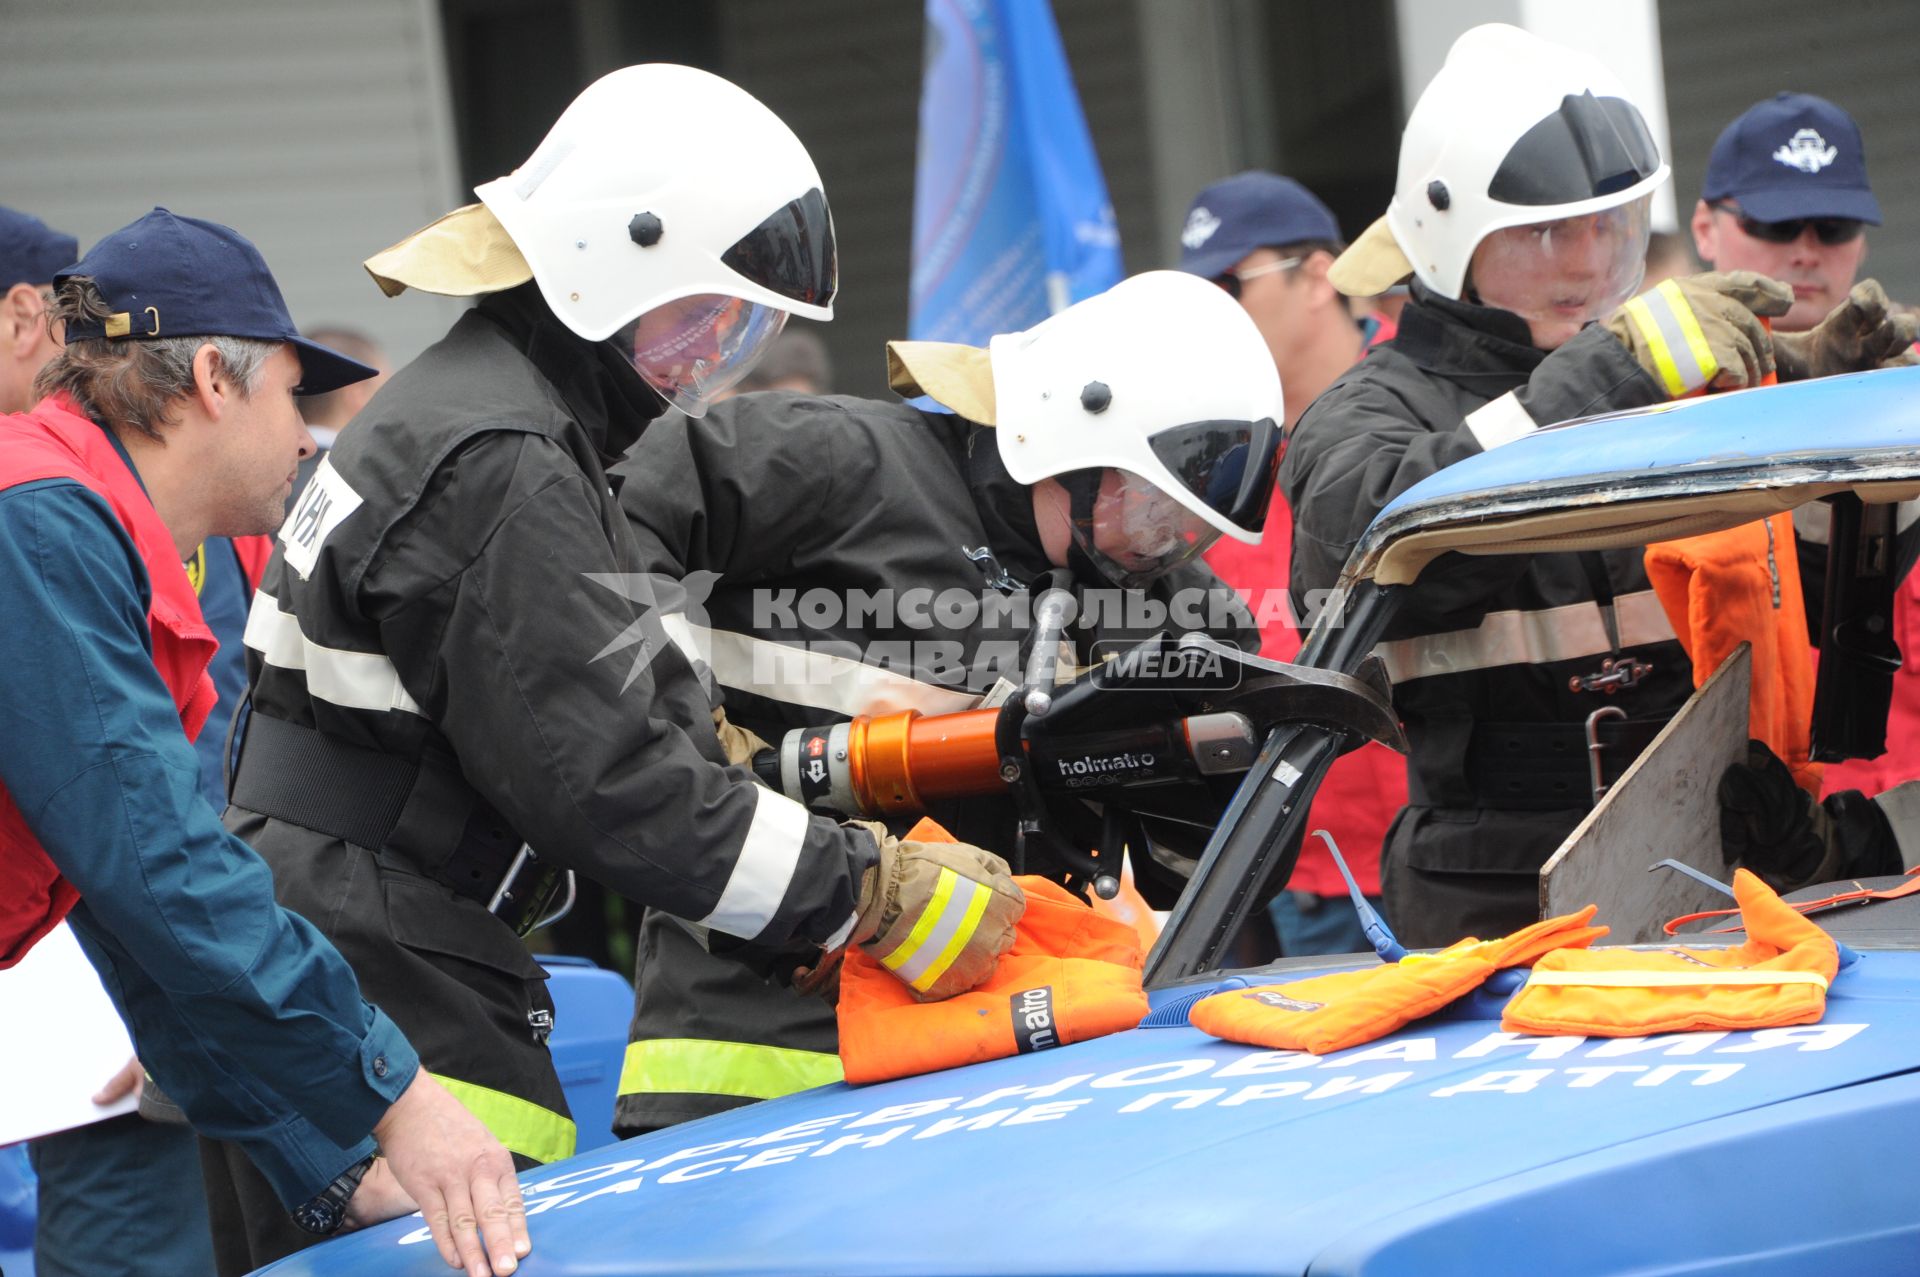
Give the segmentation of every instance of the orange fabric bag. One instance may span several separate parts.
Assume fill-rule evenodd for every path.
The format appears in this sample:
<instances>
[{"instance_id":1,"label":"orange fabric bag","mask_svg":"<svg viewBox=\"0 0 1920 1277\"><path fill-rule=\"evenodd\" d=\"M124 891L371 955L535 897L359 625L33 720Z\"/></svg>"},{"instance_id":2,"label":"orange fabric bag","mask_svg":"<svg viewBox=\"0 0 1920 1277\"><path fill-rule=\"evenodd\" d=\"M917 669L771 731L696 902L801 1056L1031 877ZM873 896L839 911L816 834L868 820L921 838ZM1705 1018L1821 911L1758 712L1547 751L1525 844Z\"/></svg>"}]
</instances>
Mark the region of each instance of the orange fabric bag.
<instances>
[{"instance_id":1,"label":"orange fabric bag","mask_svg":"<svg viewBox=\"0 0 1920 1277\"><path fill-rule=\"evenodd\" d=\"M1501 1024L1508 1031L1552 1035L1628 1036L1705 1029L1750 1029L1817 1022L1823 1016L1827 986L1838 970L1837 946L1824 930L1792 908L1751 872L1739 869L1733 884L1748 936L1744 945L1723 949L1672 947L1656 951L1617 949L1593 952L1561 951L1540 958L1526 984L1508 1003Z\"/></svg>"},{"instance_id":2,"label":"orange fabric bag","mask_svg":"<svg viewBox=\"0 0 1920 1277\"><path fill-rule=\"evenodd\" d=\"M866 1083L925 1073L1086 1040L1136 1026L1149 1010L1141 975L1145 955L1138 935L1128 923L1102 915L1048 879L1030 875L1015 878L1028 900L1012 946L1001 958L992 977L972 991L938 1002L918 1002L905 984L861 950L849 947L843 962L837 1013L841 1059L847 1082ZM923 818L907 836L917 841L954 841L939 825Z\"/></svg>"},{"instance_id":3,"label":"orange fabric bag","mask_svg":"<svg viewBox=\"0 0 1920 1277\"><path fill-rule=\"evenodd\" d=\"M1810 733L1815 681L1791 514L1782 514L1719 532L1650 545L1645 552L1646 571L1673 628L1692 661L1696 688L1706 681L1741 641L1752 643L1749 736L1762 741L1788 765L1798 783L1816 796L1821 790L1822 766L1810 761Z\"/></svg>"},{"instance_id":4,"label":"orange fabric bag","mask_svg":"<svg viewBox=\"0 0 1920 1277\"><path fill-rule=\"evenodd\" d=\"M1447 1006L1479 986L1498 968L1529 965L1546 953L1568 946L1586 946L1607 933L1607 928L1589 926L1597 907L1589 906L1578 913L1538 922L1505 938L1488 941L1467 939L1434 954L1411 954L1396 963L1280 984L1218 993L1195 1004L1188 1019L1197 1028L1221 1038L1265 1047L1323 1054L1370 1042Z\"/></svg>"}]
</instances>

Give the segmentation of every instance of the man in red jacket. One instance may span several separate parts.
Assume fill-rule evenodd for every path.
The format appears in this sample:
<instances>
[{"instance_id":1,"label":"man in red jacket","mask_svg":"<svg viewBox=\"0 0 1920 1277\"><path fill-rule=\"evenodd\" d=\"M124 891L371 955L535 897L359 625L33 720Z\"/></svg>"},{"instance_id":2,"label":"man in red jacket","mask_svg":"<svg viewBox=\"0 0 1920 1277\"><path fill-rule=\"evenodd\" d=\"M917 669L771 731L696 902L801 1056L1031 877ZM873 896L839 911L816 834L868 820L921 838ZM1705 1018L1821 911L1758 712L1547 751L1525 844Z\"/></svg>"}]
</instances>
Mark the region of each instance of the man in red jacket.
<instances>
[{"instance_id":1,"label":"man in red jacket","mask_svg":"<svg viewBox=\"0 0 1920 1277\"><path fill-rule=\"evenodd\" d=\"M471 1277L513 1271L527 1247L523 1211L507 1153L428 1075L393 1022L364 1002L345 962L307 923L275 906L269 872L252 851L223 830L202 794L192 744L216 700L207 668L214 646L182 560L210 536L253 534L279 524L296 462L313 447L293 403L295 393L353 382L373 371L297 337L270 273L252 245L227 228L155 209L55 277L54 320L64 325L65 346L35 383L45 396L32 412L0 418L0 969L13 964L65 917L129 1027L144 1064L199 1127L244 1145L303 1227L320 1232L405 1212L418 1199L448 1263L464 1263Z\"/></svg>"},{"instance_id":2,"label":"man in red jacket","mask_svg":"<svg viewBox=\"0 0 1920 1277\"><path fill-rule=\"evenodd\" d=\"M1281 376L1288 429L1315 398L1365 353L1366 339L1326 272L1344 245L1333 213L1300 183L1271 173L1250 171L1219 181L1197 195L1183 228L1180 269L1212 279L1238 300L1263 333ZM1369 743L1336 761L1317 795L1311 828L1325 828L1334 838L1364 892L1378 904L1380 849L1393 815L1408 800L1404 761L1383 745ZM1287 661L1297 654L1313 618L1293 616L1287 600L1292 517L1277 487L1261 544L1250 546L1222 539L1206 556L1209 567L1245 597L1260 621L1262 656ZM1318 839L1307 840L1293 875L1270 909L1285 954L1365 952L1370 948L1332 859Z\"/></svg>"}]
</instances>

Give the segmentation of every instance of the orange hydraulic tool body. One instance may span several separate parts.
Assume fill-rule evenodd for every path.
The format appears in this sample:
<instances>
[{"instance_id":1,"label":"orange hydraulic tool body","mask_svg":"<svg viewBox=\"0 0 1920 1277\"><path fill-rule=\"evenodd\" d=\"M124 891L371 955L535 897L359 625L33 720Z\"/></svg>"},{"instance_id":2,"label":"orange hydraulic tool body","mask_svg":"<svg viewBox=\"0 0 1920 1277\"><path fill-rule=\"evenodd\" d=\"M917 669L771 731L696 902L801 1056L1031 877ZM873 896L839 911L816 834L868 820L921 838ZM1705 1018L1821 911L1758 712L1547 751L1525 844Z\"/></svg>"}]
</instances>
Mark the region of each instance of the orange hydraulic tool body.
<instances>
[{"instance_id":1,"label":"orange hydraulic tool body","mask_svg":"<svg viewBox=\"0 0 1920 1277\"><path fill-rule=\"evenodd\" d=\"M795 729L753 761L757 772L768 785L815 809L854 816L883 817L923 812L935 801L994 795L1010 796L1018 819L1017 873L1035 844L1066 871L1067 886L1109 897L1118 886L1119 848L1132 846L1138 878L1156 840L1187 831L1184 840L1205 842L1270 729L1288 719L1334 721L1353 730L1357 741L1372 738L1405 749L1382 675L1370 670L1355 678L1263 660L1196 634L1176 640L1162 633L1118 654L1067 683L1057 684L1048 660L1030 663L1023 686L997 707L930 716L911 710ZM1097 807L1102 825L1100 845L1089 850L1062 836L1052 806L1078 799ZM1057 651L1056 633L1034 644L1035 651Z\"/></svg>"}]
</instances>

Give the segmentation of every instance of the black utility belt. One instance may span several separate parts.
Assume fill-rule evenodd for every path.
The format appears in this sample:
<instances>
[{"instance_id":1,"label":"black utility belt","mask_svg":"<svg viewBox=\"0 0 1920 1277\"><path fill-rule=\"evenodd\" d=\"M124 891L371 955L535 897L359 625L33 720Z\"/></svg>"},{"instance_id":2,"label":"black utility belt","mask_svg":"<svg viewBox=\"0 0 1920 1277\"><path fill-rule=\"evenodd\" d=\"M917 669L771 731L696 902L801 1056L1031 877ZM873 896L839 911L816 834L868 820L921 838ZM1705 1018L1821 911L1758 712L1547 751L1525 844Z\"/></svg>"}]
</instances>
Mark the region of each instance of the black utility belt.
<instances>
[{"instance_id":1,"label":"black utility belt","mask_svg":"<svg viewBox=\"0 0 1920 1277\"><path fill-rule=\"evenodd\" d=\"M402 860L410 868L489 909L523 935L543 916L566 875L535 857L504 818L464 780L451 756L430 749L419 762L349 744L315 729L256 711L250 714L230 796L232 805Z\"/></svg>"},{"instance_id":2,"label":"black utility belt","mask_svg":"<svg viewBox=\"0 0 1920 1277\"><path fill-rule=\"evenodd\" d=\"M1660 732L1669 720L1605 717L1590 725L1555 723L1476 723L1469 738L1463 770L1476 807L1493 810L1581 810L1595 804L1595 758L1601 787L1612 786ZM1423 792L1415 769L1410 798L1417 805L1456 806L1458 802Z\"/></svg>"}]
</instances>

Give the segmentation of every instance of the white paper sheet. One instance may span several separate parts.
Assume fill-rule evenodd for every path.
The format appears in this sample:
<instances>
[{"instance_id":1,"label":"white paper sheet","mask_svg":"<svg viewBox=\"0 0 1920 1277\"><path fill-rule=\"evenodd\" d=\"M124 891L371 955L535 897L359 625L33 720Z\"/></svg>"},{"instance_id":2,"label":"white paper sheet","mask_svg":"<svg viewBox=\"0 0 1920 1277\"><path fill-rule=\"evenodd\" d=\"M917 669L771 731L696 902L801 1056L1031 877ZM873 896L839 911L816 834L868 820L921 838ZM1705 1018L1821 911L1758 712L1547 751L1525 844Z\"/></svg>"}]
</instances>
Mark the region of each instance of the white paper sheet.
<instances>
[{"instance_id":1,"label":"white paper sheet","mask_svg":"<svg viewBox=\"0 0 1920 1277\"><path fill-rule=\"evenodd\" d=\"M132 1111L138 1103L131 1095L106 1107L93 1104L90 1097L114 1076L134 1054L127 1031L68 926L63 923L33 948L19 964L0 973L0 1146Z\"/></svg>"}]
</instances>

